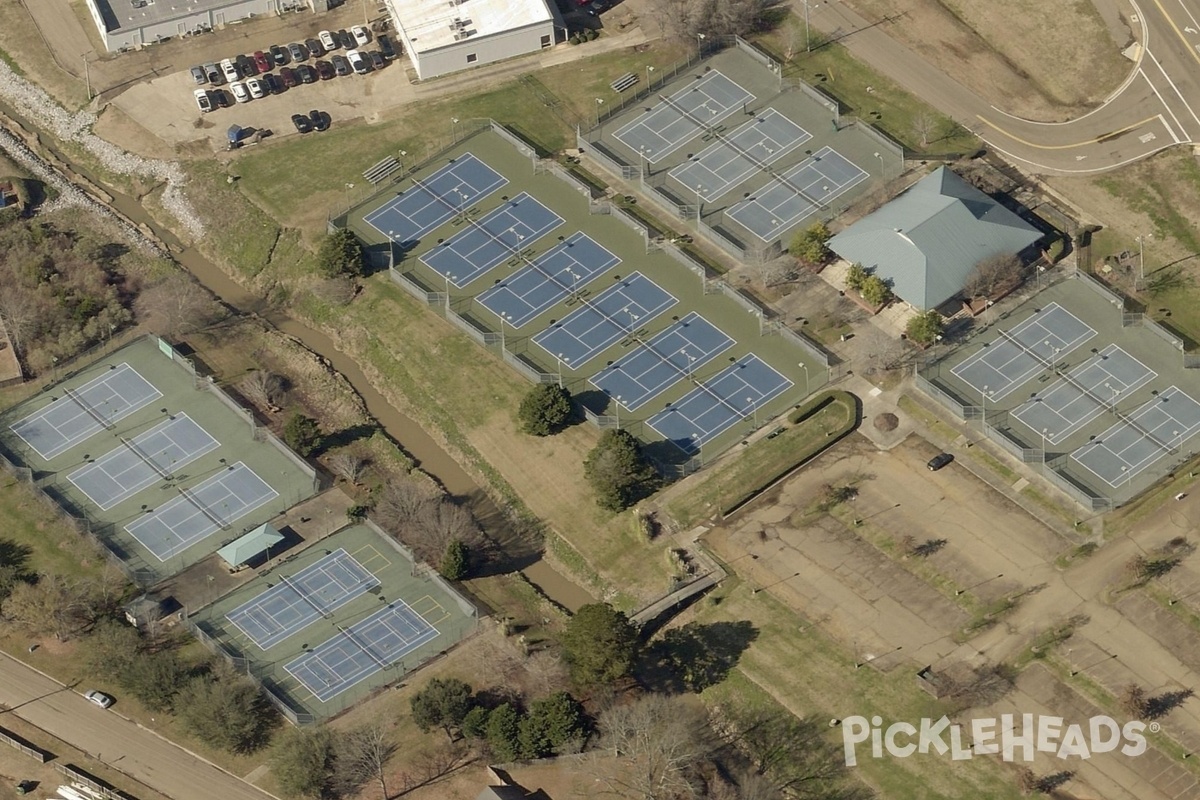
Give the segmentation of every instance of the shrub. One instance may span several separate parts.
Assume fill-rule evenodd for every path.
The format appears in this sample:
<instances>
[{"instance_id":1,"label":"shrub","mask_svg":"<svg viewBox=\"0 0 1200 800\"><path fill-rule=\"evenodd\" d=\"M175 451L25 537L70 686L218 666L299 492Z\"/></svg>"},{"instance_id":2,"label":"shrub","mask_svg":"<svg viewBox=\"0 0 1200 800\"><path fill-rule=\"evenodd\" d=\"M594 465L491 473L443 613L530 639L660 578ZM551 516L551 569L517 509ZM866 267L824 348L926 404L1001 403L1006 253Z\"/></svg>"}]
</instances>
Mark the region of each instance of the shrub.
<instances>
[{"instance_id":1,"label":"shrub","mask_svg":"<svg viewBox=\"0 0 1200 800\"><path fill-rule=\"evenodd\" d=\"M621 511L651 493L657 484L657 476L643 454L640 443L628 432L620 429L605 430L598 443L585 460L584 467L585 476L596 494L598 505L607 510Z\"/></svg>"},{"instance_id":2,"label":"shrub","mask_svg":"<svg viewBox=\"0 0 1200 800\"><path fill-rule=\"evenodd\" d=\"M518 416L523 432L536 436L545 436L554 434L562 430L570 420L573 411L569 392L557 384L540 384L529 391L519 405Z\"/></svg>"},{"instance_id":3,"label":"shrub","mask_svg":"<svg viewBox=\"0 0 1200 800\"><path fill-rule=\"evenodd\" d=\"M283 438L286 444L304 458L317 452L322 445L323 437L318 424L315 420L300 413L293 413L286 423L283 429Z\"/></svg>"},{"instance_id":4,"label":"shrub","mask_svg":"<svg viewBox=\"0 0 1200 800\"><path fill-rule=\"evenodd\" d=\"M863 282L859 291L864 300L871 305L876 306L883 304L890 300L892 296L891 289L884 280L876 275L869 275Z\"/></svg>"},{"instance_id":5,"label":"shrub","mask_svg":"<svg viewBox=\"0 0 1200 800\"><path fill-rule=\"evenodd\" d=\"M460 540L454 539L447 547L439 566L439 572L445 579L458 581L468 577L470 569L469 547Z\"/></svg>"},{"instance_id":6,"label":"shrub","mask_svg":"<svg viewBox=\"0 0 1200 800\"><path fill-rule=\"evenodd\" d=\"M318 268L325 277L330 278L340 275L360 276L364 273L362 246L352 232L345 228L339 229L325 237L318 250L317 259Z\"/></svg>"},{"instance_id":7,"label":"shrub","mask_svg":"<svg viewBox=\"0 0 1200 800\"><path fill-rule=\"evenodd\" d=\"M860 292L869 275L863 266L859 263L853 263L849 268L845 277L845 284L849 289Z\"/></svg>"},{"instance_id":8,"label":"shrub","mask_svg":"<svg viewBox=\"0 0 1200 800\"><path fill-rule=\"evenodd\" d=\"M906 326L906 333L909 339L921 345L929 345L935 342L942 332L943 328L943 321L941 315L935 310L929 310L910 318Z\"/></svg>"}]
</instances>

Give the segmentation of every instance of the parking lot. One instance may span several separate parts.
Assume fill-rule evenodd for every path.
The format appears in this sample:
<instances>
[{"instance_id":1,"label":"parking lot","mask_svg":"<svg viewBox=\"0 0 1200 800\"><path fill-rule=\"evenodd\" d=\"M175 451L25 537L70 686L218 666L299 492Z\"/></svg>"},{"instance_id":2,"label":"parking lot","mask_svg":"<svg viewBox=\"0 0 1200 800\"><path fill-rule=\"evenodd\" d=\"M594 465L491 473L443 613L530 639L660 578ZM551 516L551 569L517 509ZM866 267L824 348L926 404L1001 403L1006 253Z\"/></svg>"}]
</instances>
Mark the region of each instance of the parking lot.
<instances>
[{"instance_id":1,"label":"parking lot","mask_svg":"<svg viewBox=\"0 0 1200 800\"><path fill-rule=\"evenodd\" d=\"M373 122L383 111L402 102L408 90L407 62L401 57L365 75L351 74L285 88L281 92L243 103L236 103L227 80L218 85L197 85L187 68L133 86L112 100L114 104L156 136L173 145L204 139L214 150L226 149L228 128L233 125L271 131L274 136L297 134L291 119L294 114L306 115L315 108L329 115L331 127L346 119L361 117ZM304 15L289 29L274 32L275 38L244 38L230 44L230 50L213 55L207 49L202 60L198 55L195 65L263 50L269 59L271 45L283 45L316 37L319 31L341 20L332 20L326 15ZM229 107L201 114L194 93L197 88L223 93ZM300 62L289 59L285 68L296 71L299 63L312 67L318 59L310 57ZM335 55L345 56L347 49L342 46L319 58L328 62ZM373 32L369 43L357 49L365 53L379 48ZM280 78L282 70L273 63L268 73ZM393 43L397 42L394 32L387 32Z\"/></svg>"}]
</instances>

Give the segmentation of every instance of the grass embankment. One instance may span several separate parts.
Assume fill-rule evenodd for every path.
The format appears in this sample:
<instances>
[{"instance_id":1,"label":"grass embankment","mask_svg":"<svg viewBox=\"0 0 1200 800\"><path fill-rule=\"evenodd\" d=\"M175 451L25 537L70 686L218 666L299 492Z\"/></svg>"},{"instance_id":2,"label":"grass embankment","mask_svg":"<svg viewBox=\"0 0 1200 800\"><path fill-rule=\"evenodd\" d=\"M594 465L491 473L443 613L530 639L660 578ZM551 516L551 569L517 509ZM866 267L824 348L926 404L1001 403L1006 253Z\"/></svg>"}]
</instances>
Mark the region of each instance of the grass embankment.
<instances>
[{"instance_id":1,"label":"grass embankment","mask_svg":"<svg viewBox=\"0 0 1200 800\"><path fill-rule=\"evenodd\" d=\"M845 391L829 391L817 395L788 416L788 424L775 436L761 438L740 452L726 457L696 479L696 483L668 504L668 510L681 527L687 528L704 516L729 513L771 486L777 481L825 450L857 426L857 400Z\"/></svg>"}]
</instances>

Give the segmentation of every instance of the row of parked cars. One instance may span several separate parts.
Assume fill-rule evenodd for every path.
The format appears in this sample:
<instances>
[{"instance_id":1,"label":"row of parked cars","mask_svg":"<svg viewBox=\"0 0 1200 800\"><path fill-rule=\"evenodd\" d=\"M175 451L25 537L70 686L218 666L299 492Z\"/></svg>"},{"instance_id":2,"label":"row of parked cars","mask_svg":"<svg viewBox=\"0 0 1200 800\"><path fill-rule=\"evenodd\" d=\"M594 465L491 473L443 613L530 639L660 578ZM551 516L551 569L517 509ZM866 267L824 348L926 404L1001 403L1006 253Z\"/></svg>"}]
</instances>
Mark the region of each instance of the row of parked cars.
<instances>
[{"instance_id":1,"label":"row of parked cars","mask_svg":"<svg viewBox=\"0 0 1200 800\"><path fill-rule=\"evenodd\" d=\"M377 38L379 50L363 51L357 48L370 42L370 33L365 26L353 26L350 31L321 31L318 37L282 46L273 45L265 51L255 51L251 56L243 55L190 68L196 85L219 87L227 81L234 100L241 103L280 93L291 87L355 73L362 74L383 68L396 52L390 40L383 34ZM229 105L229 98L222 89L196 88L193 95L202 114ZM345 47L345 55L332 52ZM270 71L277 67L278 74ZM312 57L312 64L305 63ZM331 53L327 61L323 57Z\"/></svg>"}]
</instances>

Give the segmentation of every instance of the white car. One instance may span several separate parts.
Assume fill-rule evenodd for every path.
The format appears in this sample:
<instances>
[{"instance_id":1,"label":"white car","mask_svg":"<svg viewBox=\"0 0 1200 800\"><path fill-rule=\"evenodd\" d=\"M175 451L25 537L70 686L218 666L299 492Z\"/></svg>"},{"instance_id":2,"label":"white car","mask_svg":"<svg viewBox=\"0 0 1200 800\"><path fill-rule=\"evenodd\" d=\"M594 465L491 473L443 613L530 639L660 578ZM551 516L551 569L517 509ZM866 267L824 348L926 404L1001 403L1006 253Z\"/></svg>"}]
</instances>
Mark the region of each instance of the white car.
<instances>
[{"instance_id":1,"label":"white car","mask_svg":"<svg viewBox=\"0 0 1200 800\"><path fill-rule=\"evenodd\" d=\"M256 77L251 77L245 81L246 86L252 98L256 99L260 99L266 96L267 92L267 88L264 82L260 79Z\"/></svg>"},{"instance_id":2,"label":"white car","mask_svg":"<svg viewBox=\"0 0 1200 800\"><path fill-rule=\"evenodd\" d=\"M229 88L233 94L236 102L241 103L247 103L252 99L251 95L246 86L241 82L235 81L229 84Z\"/></svg>"},{"instance_id":3,"label":"white car","mask_svg":"<svg viewBox=\"0 0 1200 800\"><path fill-rule=\"evenodd\" d=\"M227 58L220 61L220 67L226 79L231 82L239 80L241 76L239 71L233 60Z\"/></svg>"},{"instance_id":4,"label":"white car","mask_svg":"<svg viewBox=\"0 0 1200 800\"><path fill-rule=\"evenodd\" d=\"M114 698L102 692L95 690L90 690L83 695L85 699L104 709L108 708L114 704Z\"/></svg>"},{"instance_id":5,"label":"white car","mask_svg":"<svg viewBox=\"0 0 1200 800\"><path fill-rule=\"evenodd\" d=\"M201 113L207 113L213 111L213 105L212 100L208 92L203 89L195 89L194 95L198 108Z\"/></svg>"},{"instance_id":6,"label":"white car","mask_svg":"<svg viewBox=\"0 0 1200 800\"><path fill-rule=\"evenodd\" d=\"M318 35L319 40L326 51L331 52L340 48L331 31L323 30Z\"/></svg>"},{"instance_id":7,"label":"white car","mask_svg":"<svg viewBox=\"0 0 1200 800\"><path fill-rule=\"evenodd\" d=\"M356 43L360 46L368 44L370 40L370 34L367 28L361 25L356 25L351 27L351 31Z\"/></svg>"},{"instance_id":8,"label":"white car","mask_svg":"<svg viewBox=\"0 0 1200 800\"><path fill-rule=\"evenodd\" d=\"M366 74L369 70L368 63L365 57L357 50L350 50L345 54L353 70L358 74Z\"/></svg>"}]
</instances>

